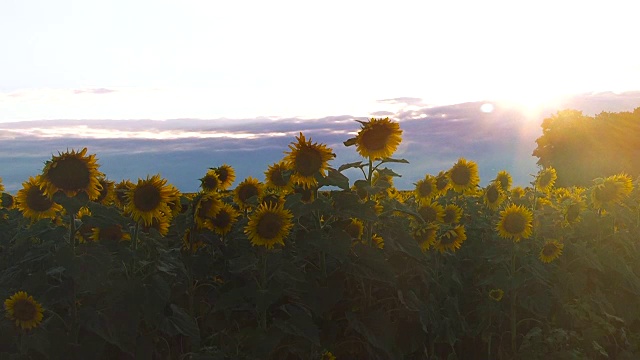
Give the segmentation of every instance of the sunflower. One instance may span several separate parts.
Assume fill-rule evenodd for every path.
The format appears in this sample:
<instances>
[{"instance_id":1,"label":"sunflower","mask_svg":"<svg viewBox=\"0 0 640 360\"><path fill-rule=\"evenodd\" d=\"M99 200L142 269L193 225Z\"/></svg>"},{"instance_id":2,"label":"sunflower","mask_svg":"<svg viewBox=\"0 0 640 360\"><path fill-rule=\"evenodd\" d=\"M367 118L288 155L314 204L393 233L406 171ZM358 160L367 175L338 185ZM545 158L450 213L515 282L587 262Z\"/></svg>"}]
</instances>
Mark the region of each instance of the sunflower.
<instances>
[{"instance_id":1,"label":"sunflower","mask_svg":"<svg viewBox=\"0 0 640 360\"><path fill-rule=\"evenodd\" d=\"M30 177L28 181L22 183L23 187L16 195L16 207L22 212L24 217L30 218L33 222L44 218L55 219L57 212L62 211L62 206L56 203L44 194L40 187L41 175L34 177Z\"/></svg>"},{"instance_id":2,"label":"sunflower","mask_svg":"<svg viewBox=\"0 0 640 360\"><path fill-rule=\"evenodd\" d=\"M248 224L245 228L245 233L253 245L265 246L268 249L272 249L276 243L284 246L284 240L288 235L293 225L292 221L293 215L289 210L285 210L283 207L267 206L262 203L249 218Z\"/></svg>"},{"instance_id":3,"label":"sunflower","mask_svg":"<svg viewBox=\"0 0 640 360\"><path fill-rule=\"evenodd\" d=\"M324 175L328 165L328 161L335 157L330 148L323 144L312 143L311 138L307 141L304 135L300 132L300 136L296 137L298 143L292 143L288 146L292 151L284 153L287 154L285 159L287 166L292 172L291 177L294 182L299 184L306 188L317 186L316 174Z\"/></svg>"},{"instance_id":4,"label":"sunflower","mask_svg":"<svg viewBox=\"0 0 640 360\"><path fill-rule=\"evenodd\" d=\"M435 177L436 181L435 183L436 187L437 195L441 195L439 196L445 195L450 188L451 186L448 173L444 171L440 171L438 175Z\"/></svg>"},{"instance_id":5,"label":"sunflower","mask_svg":"<svg viewBox=\"0 0 640 360\"><path fill-rule=\"evenodd\" d=\"M525 189L519 186L512 188L510 192L512 201L517 201L515 202L523 201L525 197L526 193Z\"/></svg>"},{"instance_id":6,"label":"sunflower","mask_svg":"<svg viewBox=\"0 0 640 360\"><path fill-rule=\"evenodd\" d=\"M443 223L448 224L453 224L458 223L461 219L463 213L462 208L461 209L458 205L452 204L447 204L444 209L444 215L442 221Z\"/></svg>"},{"instance_id":7,"label":"sunflower","mask_svg":"<svg viewBox=\"0 0 640 360\"><path fill-rule=\"evenodd\" d=\"M503 170L497 173L495 180L493 181L498 183L503 191L506 192L510 190L512 183L512 178L510 174L505 170Z\"/></svg>"},{"instance_id":8,"label":"sunflower","mask_svg":"<svg viewBox=\"0 0 640 360\"><path fill-rule=\"evenodd\" d=\"M192 234L190 229L187 229L184 234L182 238L182 250L188 251L192 254L196 253L198 249L207 247L206 246L206 245L202 240L198 240L194 239L194 235Z\"/></svg>"},{"instance_id":9,"label":"sunflower","mask_svg":"<svg viewBox=\"0 0 640 360\"><path fill-rule=\"evenodd\" d=\"M435 243L436 239L437 231L438 227L434 225L430 225L426 226L422 226L412 231L412 236L416 241L423 252L425 252Z\"/></svg>"},{"instance_id":10,"label":"sunflower","mask_svg":"<svg viewBox=\"0 0 640 360\"><path fill-rule=\"evenodd\" d=\"M390 121L388 117L386 118L372 118L367 122L361 122L361 128L357 134L355 140L356 150L363 158L367 158L373 160L391 157L402 140L402 131L400 128L399 123Z\"/></svg>"},{"instance_id":11,"label":"sunflower","mask_svg":"<svg viewBox=\"0 0 640 360\"><path fill-rule=\"evenodd\" d=\"M483 200L485 205L491 210L495 210L501 205L505 198L505 196L501 186L499 182L493 182L487 186L484 191Z\"/></svg>"},{"instance_id":12,"label":"sunflower","mask_svg":"<svg viewBox=\"0 0 640 360\"><path fill-rule=\"evenodd\" d=\"M548 192L552 189L557 178L556 170L552 167L547 167L547 168L540 170L536 178L535 183L536 188L540 191L544 192Z\"/></svg>"},{"instance_id":13,"label":"sunflower","mask_svg":"<svg viewBox=\"0 0 640 360\"><path fill-rule=\"evenodd\" d=\"M30 330L37 327L41 322L43 318L43 308L34 298L23 291L18 291L4 301L4 306L6 313L6 315L10 320L15 322L15 325L25 330Z\"/></svg>"},{"instance_id":14,"label":"sunflower","mask_svg":"<svg viewBox=\"0 0 640 360\"><path fill-rule=\"evenodd\" d=\"M248 177L240 183L234 190L234 199L237 206L244 210L249 208L252 206L251 199L256 198L256 200L262 196L263 192L264 185L256 179L252 177Z\"/></svg>"},{"instance_id":15,"label":"sunflower","mask_svg":"<svg viewBox=\"0 0 640 360\"><path fill-rule=\"evenodd\" d=\"M121 208L125 208L127 201L127 195L130 190L135 186L131 181L125 179L120 182L114 186L114 197L115 203Z\"/></svg>"},{"instance_id":16,"label":"sunflower","mask_svg":"<svg viewBox=\"0 0 640 360\"><path fill-rule=\"evenodd\" d=\"M460 193L474 190L480 181L478 173L478 167L476 163L472 161L468 161L463 158L459 158L458 160L448 172L449 180L453 190Z\"/></svg>"},{"instance_id":17,"label":"sunflower","mask_svg":"<svg viewBox=\"0 0 640 360\"><path fill-rule=\"evenodd\" d=\"M465 228L463 225L459 225L447 231L438 238L433 247L441 252L439 253L443 253L447 250L454 252L461 247L461 245L467 238Z\"/></svg>"},{"instance_id":18,"label":"sunflower","mask_svg":"<svg viewBox=\"0 0 640 360\"><path fill-rule=\"evenodd\" d=\"M379 249L383 249L384 247L384 239L380 236L376 234L373 234L371 240L372 244Z\"/></svg>"},{"instance_id":19,"label":"sunflower","mask_svg":"<svg viewBox=\"0 0 640 360\"><path fill-rule=\"evenodd\" d=\"M573 196L568 200L566 200L562 203L565 204L562 209L562 214L567 225L572 225L577 223L581 221L581 214L586 206L581 197L577 196Z\"/></svg>"},{"instance_id":20,"label":"sunflower","mask_svg":"<svg viewBox=\"0 0 640 360\"><path fill-rule=\"evenodd\" d=\"M363 222L359 219L355 218L351 218L349 223L346 224L343 229L347 232L351 238L357 240L361 240L364 232L364 226Z\"/></svg>"},{"instance_id":21,"label":"sunflower","mask_svg":"<svg viewBox=\"0 0 640 360\"><path fill-rule=\"evenodd\" d=\"M417 211L423 221L427 223L438 223L443 221L444 215L444 207L437 203L432 202L428 202L420 206Z\"/></svg>"},{"instance_id":22,"label":"sunflower","mask_svg":"<svg viewBox=\"0 0 640 360\"><path fill-rule=\"evenodd\" d=\"M207 193L202 193L196 203L194 215L194 219L196 224L199 228L208 228L213 230L213 225L210 220L217 215L222 208L223 204L218 193L212 192Z\"/></svg>"},{"instance_id":23,"label":"sunflower","mask_svg":"<svg viewBox=\"0 0 640 360\"><path fill-rule=\"evenodd\" d=\"M428 201L434 198L438 193L436 186L436 178L433 176L427 174L424 178L415 183L415 188L414 193L416 198L419 202Z\"/></svg>"},{"instance_id":24,"label":"sunflower","mask_svg":"<svg viewBox=\"0 0 640 360\"><path fill-rule=\"evenodd\" d=\"M530 237L533 231L533 215L530 210L520 205L512 204L500 212L500 220L497 229L499 236L505 238L514 240L514 242L519 242L521 239Z\"/></svg>"},{"instance_id":25,"label":"sunflower","mask_svg":"<svg viewBox=\"0 0 640 360\"><path fill-rule=\"evenodd\" d=\"M591 201L595 209L602 209L616 203L620 202L632 192L633 186L631 178L627 175L623 174L610 176L604 179L599 179L597 184L592 187L591 192Z\"/></svg>"},{"instance_id":26,"label":"sunflower","mask_svg":"<svg viewBox=\"0 0 640 360\"><path fill-rule=\"evenodd\" d=\"M332 352L325 350L322 354L320 360L336 360L336 358L332 353Z\"/></svg>"},{"instance_id":27,"label":"sunflower","mask_svg":"<svg viewBox=\"0 0 640 360\"><path fill-rule=\"evenodd\" d=\"M549 263L553 261L559 257L562 253L563 247L564 249L564 245L556 240L551 240L544 243L539 255L540 260L545 263Z\"/></svg>"},{"instance_id":28,"label":"sunflower","mask_svg":"<svg viewBox=\"0 0 640 360\"><path fill-rule=\"evenodd\" d=\"M169 215L164 214L159 217L154 217L152 220L152 224L148 226L145 226L141 229L149 234L150 229L155 229L160 235L165 236L168 234L171 223L171 219Z\"/></svg>"},{"instance_id":29,"label":"sunflower","mask_svg":"<svg viewBox=\"0 0 640 360\"><path fill-rule=\"evenodd\" d=\"M285 199L283 195L276 193L272 192L268 192L262 195L260 202L268 205L273 204L277 206L282 205L284 205L285 201Z\"/></svg>"},{"instance_id":30,"label":"sunflower","mask_svg":"<svg viewBox=\"0 0 640 360\"><path fill-rule=\"evenodd\" d=\"M15 207L16 203L16 199L11 194L2 192L4 193L1 193L0 204L2 208L8 209L12 209Z\"/></svg>"},{"instance_id":31,"label":"sunflower","mask_svg":"<svg viewBox=\"0 0 640 360\"><path fill-rule=\"evenodd\" d=\"M161 178L158 174L150 177L148 175L146 179L139 179L137 184L132 187L128 192L125 208L125 212L130 213L134 221L142 220L145 226L151 225L154 218L160 217L164 214L171 213L167 203L172 193L171 188L166 185L167 180Z\"/></svg>"},{"instance_id":32,"label":"sunflower","mask_svg":"<svg viewBox=\"0 0 640 360\"><path fill-rule=\"evenodd\" d=\"M5 190L5 188L3 184L2 183L2 178L0 178L0 192L4 192Z\"/></svg>"},{"instance_id":33,"label":"sunflower","mask_svg":"<svg viewBox=\"0 0 640 360\"><path fill-rule=\"evenodd\" d=\"M497 302L501 301L504 295L504 291L501 289L492 289L491 291L490 289L488 296L493 300Z\"/></svg>"},{"instance_id":34,"label":"sunflower","mask_svg":"<svg viewBox=\"0 0 640 360\"><path fill-rule=\"evenodd\" d=\"M168 198L167 204L169 208L170 212L170 217L172 218L176 216L182 212L182 204L181 200L182 194L175 186L171 184L167 184L168 189L170 194Z\"/></svg>"},{"instance_id":35,"label":"sunflower","mask_svg":"<svg viewBox=\"0 0 640 360\"><path fill-rule=\"evenodd\" d=\"M217 191L221 186L221 182L215 169L209 169L205 175L205 176L199 179L201 182L200 187L204 192L208 192Z\"/></svg>"},{"instance_id":36,"label":"sunflower","mask_svg":"<svg viewBox=\"0 0 640 360\"><path fill-rule=\"evenodd\" d=\"M114 190L115 182L107 180L105 177L101 176L98 180L100 187L100 191L98 197L94 201L101 204L106 205L110 205L114 200L115 194Z\"/></svg>"},{"instance_id":37,"label":"sunflower","mask_svg":"<svg viewBox=\"0 0 640 360\"><path fill-rule=\"evenodd\" d=\"M58 191L64 192L68 197L72 197L76 195L80 192L85 192L91 200L98 198L100 194L100 189L99 176L102 175L98 170L99 165L96 162L95 155L86 156L87 148L83 148L79 153L74 150L61 153L46 162L42 174L42 179L41 188L47 196L51 197Z\"/></svg>"},{"instance_id":38,"label":"sunflower","mask_svg":"<svg viewBox=\"0 0 640 360\"><path fill-rule=\"evenodd\" d=\"M239 213L230 205L226 203L222 203L220 209L216 215L212 217L210 221L213 226L213 231L222 236L226 235L232 228L238 217Z\"/></svg>"},{"instance_id":39,"label":"sunflower","mask_svg":"<svg viewBox=\"0 0 640 360\"><path fill-rule=\"evenodd\" d=\"M93 228L92 233L90 239L93 241L116 241L131 240L131 237L129 233L122 230L122 226L118 224L115 224L102 227L97 227Z\"/></svg>"},{"instance_id":40,"label":"sunflower","mask_svg":"<svg viewBox=\"0 0 640 360\"><path fill-rule=\"evenodd\" d=\"M220 182L219 186L220 190L226 190L232 185L236 178L235 171L230 165L225 164L213 169L216 173Z\"/></svg>"},{"instance_id":41,"label":"sunflower","mask_svg":"<svg viewBox=\"0 0 640 360\"><path fill-rule=\"evenodd\" d=\"M305 187L302 185L296 183L295 185L294 183L294 193L297 194L301 194L302 196L301 201L304 203L312 203L315 199L315 193L314 189Z\"/></svg>"},{"instance_id":42,"label":"sunflower","mask_svg":"<svg viewBox=\"0 0 640 360\"><path fill-rule=\"evenodd\" d=\"M269 166L267 171L265 171L265 181L266 187L279 191L288 192L292 189L293 185L291 179L291 171L288 167L286 161L280 161Z\"/></svg>"}]
</instances>

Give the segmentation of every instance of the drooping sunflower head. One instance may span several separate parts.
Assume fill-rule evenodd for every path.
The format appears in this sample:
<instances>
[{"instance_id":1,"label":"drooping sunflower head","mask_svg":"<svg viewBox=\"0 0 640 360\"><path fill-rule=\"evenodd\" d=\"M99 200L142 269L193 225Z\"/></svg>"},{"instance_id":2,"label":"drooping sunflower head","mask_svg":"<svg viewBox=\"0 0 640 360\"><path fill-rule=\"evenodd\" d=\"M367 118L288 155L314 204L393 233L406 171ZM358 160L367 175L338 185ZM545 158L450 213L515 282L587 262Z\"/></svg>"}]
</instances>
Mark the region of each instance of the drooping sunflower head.
<instances>
[{"instance_id":1,"label":"drooping sunflower head","mask_svg":"<svg viewBox=\"0 0 640 360\"><path fill-rule=\"evenodd\" d=\"M28 181L23 182L23 188L18 191L16 198L16 207L22 212L23 216L32 220L35 221L46 218L55 219L58 212L62 210L62 206L54 202L54 201L44 194L44 192L41 188L41 176L34 177L30 177Z\"/></svg>"},{"instance_id":2,"label":"drooping sunflower head","mask_svg":"<svg viewBox=\"0 0 640 360\"><path fill-rule=\"evenodd\" d=\"M448 250L454 252L460 248L462 243L467 239L466 232L464 225L457 225L452 229L448 230L439 236L433 247L442 253Z\"/></svg>"},{"instance_id":3,"label":"drooping sunflower head","mask_svg":"<svg viewBox=\"0 0 640 360\"><path fill-rule=\"evenodd\" d=\"M114 200L115 194L114 190L115 182L107 180L104 176L100 176L98 180L100 187L100 191L98 197L93 201L100 203L104 205L110 205Z\"/></svg>"},{"instance_id":4,"label":"drooping sunflower head","mask_svg":"<svg viewBox=\"0 0 640 360\"><path fill-rule=\"evenodd\" d=\"M540 260L545 263L549 263L553 261L559 257L562 253L564 245L556 240L550 240L545 242L540 252L539 257Z\"/></svg>"},{"instance_id":5,"label":"drooping sunflower head","mask_svg":"<svg viewBox=\"0 0 640 360\"><path fill-rule=\"evenodd\" d=\"M356 150L363 158L367 158L373 160L391 157L402 140L402 132L398 122L393 122L388 118L372 118L367 122L361 122L361 128L357 134L355 140Z\"/></svg>"},{"instance_id":6,"label":"drooping sunflower head","mask_svg":"<svg viewBox=\"0 0 640 360\"><path fill-rule=\"evenodd\" d=\"M472 161L468 161L463 158L459 158L457 162L453 166L447 173L449 178L450 184L453 190L460 193L474 191L480 180L478 173L478 167L476 163Z\"/></svg>"},{"instance_id":7,"label":"drooping sunflower head","mask_svg":"<svg viewBox=\"0 0 640 360\"><path fill-rule=\"evenodd\" d=\"M540 170L536 178L535 183L536 188L540 191L545 192L549 192L553 187L557 178L556 170L552 167L547 167L547 168Z\"/></svg>"},{"instance_id":8,"label":"drooping sunflower head","mask_svg":"<svg viewBox=\"0 0 640 360\"><path fill-rule=\"evenodd\" d=\"M252 207L251 199L255 198L256 202L262 195L264 190L264 185L256 179L252 177L248 177L240 183L234 190L234 200L236 204L241 209L247 209Z\"/></svg>"},{"instance_id":9,"label":"drooping sunflower head","mask_svg":"<svg viewBox=\"0 0 640 360\"><path fill-rule=\"evenodd\" d=\"M631 179L628 175L622 174L615 175L602 179L598 179L597 184L592 187L591 192L591 201L594 208L603 209L613 204L621 202L625 198L633 191L633 184Z\"/></svg>"},{"instance_id":10,"label":"drooping sunflower head","mask_svg":"<svg viewBox=\"0 0 640 360\"><path fill-rule=\"evenodd\" d=\"M434 198L438 193L436 186L436 178L432 176L427 174L424 178L415 183L415 188L414 193L416 198L419 202L428 201Z\"/></svg>"},{"instance_id":11,"label":"drooping sunflower head","mask_svg":"<svg viewBox=\"0 0 640 360\"><path fill-rule=\"evenodd\" d=\"M429 225L425 226L420 226L413 230L412 233L413 238L414 238L423 252L426 252L431 246L435 244L438 227L435 225Z\"/></svg>"},{"instance_id":12,"label":"drooping sunflower head","mask_svg":"<svg viewBox=\"0 0 640 360\"><path fill-rule=\"evenodd\" d=\"M492 300L497 302L501 301L504 295L504 291L501 289L493 289L489 291L488 295Z\"/></svg>"},{"instance_id":13,"label":"drooping sunflower head","mask_svg":"<svg viewBox=\"0 0 640 360\"><path fill-rule=\"evenodd\" d=\"M214 169L217 175L220 182L219 188L222 190L227 190L232 185L236 178L235 171L230 165L224 164Z\"/></svg>"},{"instance_id":14,"label":"drooping sunflower head","mask_svg":"<svg viewBox=\"0 0 640 360\"><path fill-rule=\"evenodd\" d=\"M444 209L444 215L442 221L446 224L454 224L458 223L461 220L463 212L462 208L455 204L447 204Z\"/></svg>"},{"instance_id":15,"label":"drooping sunflower head","mask_svg":"<svg viewBox=\"0 0 640 360\"><path fill-rule=\"evenodd\" d=\"M98 227L94 227L90 239L93 241L106 241L115 242L127 240L131 240L131 235L127 232L123 231L122 226L118 224L114 224L106 226Z\"/></svg>"},{"instance_id":16,"label":"drooping sunflower head","mask_svg":"<svg viewBox=\"0 0 640 360\"><path fill-rule=\"evenodd\" d=\"M265 181L266 187L279 191L286 192L290 192L293 187L293 182L291 178L291 171L285 161L281 161L268 166L268 171L265 171Z\"/></svg>"},{"instance_id":17,"label":"drooping sunflower head","mask_svg":"<svg viewBox=\"0 0 640 360\"><path fill-rule=\"evenodd\" d=\"M297 183L305 187L313 187L317 186L316 174L324 175L328 165L328 161L335 157L331 149L324 144L312 143L311 138L307 141L304 135L300 133L296 142L289 145L291 151L284 153L288 155L285 158L287 168L291 169L292 173L291 175L293 182Z\"/></svg>"},{"instance_id":18,"label":"drooping sunflower head","mask_svg":"<svg viewBox=\"0 0 640 360\"><path fill-rule=\"evenodd\" d=\"M510 174L505 170L503 170L499 172L494 180L494 182L498 183L503 191L507 193L510 189L512 184L512 178Z\"/></svg>"},{"instance_id":19,"label":"drooping sunflower head","mask_svg":"<svg viewBox=\"0 0 640 360\"><path fill-rule=\"evenodd\" d=\"M432 202L428 202L421 205L417 210L418 213L423 221L428 224L431 223L442 223L444 216L444 207L438 203Z\"/></svg>"},{"instance_id":20,"label":"drooping sunflower head","mask_svg":"<svg viewBox=\"0 0 640 360\"><path fill-rule=\"evenodd\" d=\"M239 213L229 204L223 203L220 208L217 214L211 218L211 223L213 226L213 231L220 235L226 235L232 228L234 224L239 216Z\"/></svg>"},{"instance_id":21,"label":"drooping sunflower head","mask_svg":"<svg viewBox=\"0 0 640 360\"><path fill-rule=\"evenodd\" d=\"M209 169L205 175L205 176L199 179L201 183L200 188L205 192L209 192L216 191L221 189L222 182L220 181L217 173L215 169Z\"/></svg>"},{"instance_id":22,"label":"drooping sunflower head","mask_svg":"<svg viewBox=\"0 0 640 360\"><path fill-rule=\"evenodd\" d=\"M483 198L484 203L489 209L496 210L504 200L505 196L501 186L499 182L494 181L485 188Z\"/></svg>"},{"instance_id":23,"label":"drooping sunflower head","mask_svg":"<svg viewBox=\"0 0 640 360\"><path fill-rule=\"evenodd\" d=\"M67 196L72 197L76 195L80 192L85 192L91 201L99 197L101 188L98 178L102 175L98 170L99 166L96 161L95 155L86 155L87 148L83 148L79 153L74 150L61 153L57 156L53 156L52 159L46 162L42 174L42 182L41 186L46 196L52 197L58 191L64 192Z\"/></svg>"},{"instance_id":24,"label":"drooping sunflower head","mask_svg":"<svg viewBox=\"0 0 640 360\"><path fill-rule=\"evenodd\" d=\"M147 176L146 179L139 179L137 184L130 189L127 194L127 199L125 211L130 214L135 221L143 220L145 226L149 226L153 223L153 218L157 218L162 216L171 212L167 204L171 195L171 189L167 184L166 179L163 179L157 174L151 177Z\"/></svg>"},{"instance_id":25,"label":"drooping sunflower head","mask_svg":"<svg viewBox=\"0 0 640 360\"><path fill-rule=\"evenodd\" d=\"M530 210L520 205L512 204L500 212L500 219L497 228L499 236L507 239L511 239L515 242L519 242L521 239L525 239L530 237L533 231L533 215Z\"/></svg>"},{"instance_id":26,"label":"drooping sunflower head","mask_svg":"<svg viewBox=\"0 0 640 360\"><path fill-rule=\"evenodd\" d=\"M43 318L43 309L40 303L37 302L34 298L23 291L18 291L4 301L4 307L8 318L15 323L16 326L24 330L30 330L37 327L41 322Z\"/></svg>"},{"instance_id":27,"label":"drooping sunflower head","mask_svg":"<svg viewBox=\"0 0 640 360\"><path fill-rule=\"evenodd\" d=\"M277 244L284 245L284 239L288 236L293 225L292 221L293 215L290 211L280 207L271 207L261 204L249 218L248 224L245 228L245 232L253 246L264 246L268 249L272 249Z\"/></svg>"}]
</instances>

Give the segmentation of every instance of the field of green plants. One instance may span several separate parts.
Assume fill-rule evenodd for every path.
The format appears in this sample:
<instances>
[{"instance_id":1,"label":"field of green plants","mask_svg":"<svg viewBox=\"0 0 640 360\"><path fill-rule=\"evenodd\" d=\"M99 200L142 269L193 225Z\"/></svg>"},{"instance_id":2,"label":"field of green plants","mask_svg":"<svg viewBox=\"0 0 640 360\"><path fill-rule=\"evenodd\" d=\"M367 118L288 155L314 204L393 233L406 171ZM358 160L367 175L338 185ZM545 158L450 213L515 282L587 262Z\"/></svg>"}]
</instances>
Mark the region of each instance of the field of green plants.
<instances>
[{"instance_id":1,"label":"field of green plants","mask_svg":"<svg viewBox=\"0 0 640 360\"><path fill-rule=\"evenodd\" d=\"M183 194L159 175L117 181L100 172L99 159L85 148L63 151L46 162L38 176L27 179L17 194L2 193L0 212L0 291L4 315L0 320L0 359L516 359L640 359L640 183L625 173L595 178L589 186L556 187L557 172L553 167L541 167L527 187L513 186L509 172L501 171L481 187L477 163L462 157L448 169L415 180L415 190L397 190L392 181L406 161L393 156L402 139L401 125L388 118L359 122L356 136L343 142L359 154L363 161L337 165L332 149L300 134L283 153L282 161L264 167L264 179L236 179L232 164L213 164L200 180L200 192ZM349 179L342 173L347 169L361 169L360 177Z\"/></svg>"}]
</instances>

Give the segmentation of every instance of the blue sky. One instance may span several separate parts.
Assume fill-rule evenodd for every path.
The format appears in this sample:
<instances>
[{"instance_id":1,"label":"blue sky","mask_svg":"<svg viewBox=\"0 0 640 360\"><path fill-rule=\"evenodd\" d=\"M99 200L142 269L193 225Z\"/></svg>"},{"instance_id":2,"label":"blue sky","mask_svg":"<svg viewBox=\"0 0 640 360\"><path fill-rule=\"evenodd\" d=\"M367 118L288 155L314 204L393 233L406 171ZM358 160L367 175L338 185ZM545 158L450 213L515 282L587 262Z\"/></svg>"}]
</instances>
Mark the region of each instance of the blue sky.
<instances>
[{"instance_id":1,"label":"blue sky","mask_svg":"<svg viewBox=\"0 0 640 360\"><path fill-rule=\"evenodd\" d=\"M589 2L544 0L533 2L495 1L274 1L62 0L3 0L0 4L0 44L4 52L0 60L0 122L57 119L143 119L291 117L312 118L335 115L367 116L380 111L398 112L398 105L378 100L413 96L432 106L487 99L504 99L531 109L574 93L638 90L640 82L640 50L636 45L636 5L634 1Z\"/></svg>"}]
</instances>

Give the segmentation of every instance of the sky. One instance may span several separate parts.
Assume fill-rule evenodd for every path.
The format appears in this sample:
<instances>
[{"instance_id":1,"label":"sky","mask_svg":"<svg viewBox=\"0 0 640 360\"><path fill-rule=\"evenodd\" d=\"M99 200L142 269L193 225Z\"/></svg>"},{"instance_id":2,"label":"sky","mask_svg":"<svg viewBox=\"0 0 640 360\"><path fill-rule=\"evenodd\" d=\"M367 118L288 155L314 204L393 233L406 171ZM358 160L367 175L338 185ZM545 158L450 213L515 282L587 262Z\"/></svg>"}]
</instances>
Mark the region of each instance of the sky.
<instances>
[{"instance_id":1,"label":"sky","mask_svg":"<svg viewBox=\"0 0 640 360\"><path fill-rule=\"evenodd\" d=\"M248 118L315 118L340 115L367 116L386 111L393 113L411 104L384 100L408 97L420 99L423 106L439 106L470 101L497 100L510 101L532 109L571 94L606 91L619 92L640 90L640 49L637 45L636 1L587 2L583 1L335 1L309 2L305 1L117 0L1 0L0 11L0 122L71 119L225 119L230 122Z\"/></svg>"}]
</instances>

